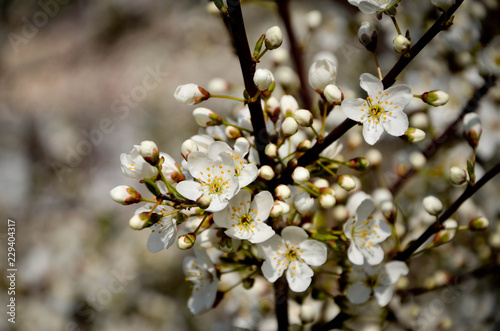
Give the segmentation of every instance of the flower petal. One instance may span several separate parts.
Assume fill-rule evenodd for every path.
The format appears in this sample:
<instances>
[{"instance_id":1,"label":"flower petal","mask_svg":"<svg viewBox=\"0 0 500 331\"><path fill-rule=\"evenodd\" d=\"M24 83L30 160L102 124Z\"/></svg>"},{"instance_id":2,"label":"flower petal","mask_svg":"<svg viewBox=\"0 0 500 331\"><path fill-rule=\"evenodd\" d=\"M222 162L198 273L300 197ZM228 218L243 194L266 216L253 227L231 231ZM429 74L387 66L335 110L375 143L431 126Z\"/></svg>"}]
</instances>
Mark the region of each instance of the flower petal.
<instances>
[{"instance_id":1,"label":"flower petal","mask_svg":"<svg viewBox=\"0 0 500 331\"><path fill-rule=\"evenodd\" d=\"M408 129L409 123L407 115L403 111L394 110L390 115L386 113L386 120L382 120L382 124L384 129L391 135L396 136L400 136L404 134Z\"/></svg>"},{"instance_id":2,"label":"flower petal","mask_svg":"<svg viewBox=\"0 0 500 331\"><path fill-rule=\"evenodd\" d=\"M176 187L176 189L181 195L190 200L195 201L202 195L202 191L201 184L192 180L187 180L179 183Z\"/></svg>"},{"instance_id":3,"label":"flower petal","mask_svg":"<svg viewBox=\"0 0 500 331\"><path fill-rule=\"evenodd\" d=\"M261 268L263 274L269 282L273 283L283 274L284 270L283 268L279 268L274 264L271 262L274 261L269 259L264 261Z\"/></svg>"},{"instance_id":4,"label":"flower petal","mask_svg":"<svg viewBox=\"0 0 500 331\"><path fill-rule=\"evenodd\" d=\"M365 107L362 105L366 102L365 100L360 98L356 99L352 99L348 98L342 102L341 107L342 110L347 117L357 122L361 122L362 120L361 118L366 116L366 114L368 111L368 107L363 108ZM362 112L361 109L365 109Z\"/></svg>"},{"instance_id":5,"label":"flower petal","mask_svg":"<svg viewBox=\"0 0 500 331\"><path fill-rule=\"evenodd\" d=\"M382 261L384 257L384 252L382 248L378 245L376 244L374 245L370 245L370 247L366 246L362 246L360 245L356 247L361 251L361 252L365 258L367 263L371 265L376 265L382 262Z\"/></svg>"},{"instance_id":6,"label":"flower petal","mask_svg":"<svg viewBox=\"0 0 500 331\"><path fill-rule=\"evenodd\" d=\"M393 291L391 287L389 286L378 286L373 289L374 295L376 300L378 304L382 307L386 306L390 301L393 295Z\"/></svg>"},{"instance_id":7,"label":"flower petal","mask_svg":"<svg viewBox=\"0 0 500 331\"><path fill-rule=\"evenodd\" d=\"M380 138L384 130L382 125L373 121L369 122L365 122L363 125L363 136L366 142L371 145L375 144ZM386 121L384 121L385 125Z\"/></svg>"},{"instance_id":8,"label":"flower petal","mask_svg":"<svg viewBox=\"0 0 500 331\"><path fill-rule=\"evenodd\" d=\"M305 263L297 261L292 261L289 266L286 272L286 276L290 289L295 292L302 292L306 290L309 286L311 284L312 278L314 274L313 270Z\"/></svg>"},{"instance_id":9,"label":"flower petal","mask_svg":"<svg viewBox=\"0 0 500 331\"><path fill-rule=\"evenodd\" d=\"M379 92L383 91L384 87L382 83L378 78L373 75L368 73L365 73L360 76L360 85L368 94L371 98L374 98L379 95ZM361 3L365 3L364 1Z\"/></svg>"},{"instance_id":10,"label":"flower petal","mask_svg":"<svg viewBox=\"0 0 500 331\"><path fill-rule=\"evenodd\" d=\"M255 196L250 208L255 210L258 212L256 218L262 222L266 221L274 204L274 200L272 194L268 191L262 191Z\"/></svg>"},{"instance_id":11,"label":"flower petal","mask_svg":"<svg viewBox=\"0 0 500 331\"><path fill-rule=\"evenodd\" d=\"M308 239L300 244L300 250L304 251L300 254L300 259L301 257L306 264L313 266L319 266L325 263L327 259L327 249L326 245L316 240L312 240Z\"/></svg>"},{"instance_id":12,"label":"flower petal","mask_svg":"<svg viewBox=\"0 0 500 331\"><path fill-rule=\"evenodd\" d=\"M408 266L403 262L401 261L390 261L392 262L388 262L385 266L385 271L387 274L387 281L390 282L386 285L391 284L395 284L401 276L406 275L408 274L409 270Z\"/></svg>"},{"instance_id":13,"label":"flower petal","mask_svg":"<svg viewBox=\"0 0 500 331\"><path fill-rule=\"evenodd\" d=\"M393 106L397 106L402 110L412 101L413 97L410 86L403 84L393 86L384 91L383 97L382 97L380 102L383 103L384 101L393 102Z\"/></svg>"},{"instance_id":14,"label":"flower petal","mask_svg":"<svg viewBox=\"0 0 500 331\"><path fill-rule=\"evenodd\" d=\"M253 164L245 164L242 169L238 177L239 183L240 188L246 187L256 179L258 175L258 171L257 167Z\"/></svg>"},{"instance_id":15,"label":"flower petal","mask_svg":"<svg viewBox=\"0 0 500 331\"><path fill-rule=\"evenodd\" d=\"M177 229L176 224L176 220L168 217L164 218L160 221L165 223L163 227L154 227L154 232L151 232L147 242L147 247L149 251L153 253L158 252L164 249L168 249L176 240Z\"/></svg>"},{"instance_id":16,"label":"flower petal","mask_svg":"<svg viewBox=\"0 0 500 331\"><path fill-rule=\"evenodd\" d=\"M362 200L357 209L356 210L356 217L359 223L360 222L361 222L368 219L368 217L372 214L375 209L375 205L373 201L370 197L365 198L367 199Z\"/></svg>"},{"instance_id":17,"label":"flower petal","mask_svg":"<svg viewBox=\"0 0 500 331\"><path fill-rule=\"evenodd\" d=\"M295 226L289 226L282 230L281 235L285 241L295 244L296 242L300 243L308 239L308 235L305 230L299 227Z\"/></svg>"},{"instance_id":18,"label":"flower petal","mask_svg":"<svg viewBox=\"0 0 500 331\"><path fill-rule=\"evenodd\" d=\"M347 239L352 240L352 233L354 225L354 224L356 221L357 220L353 217L347 220L347 221L344 225L343 229L345 236L346 234Z\"/></svg>"},{"instance_id":19,"label":"flower petal","mask_svg":"<svg viewBox=\"0 0 500 331\"><path fill-rule=\"evenodd\" d=\"M356 265L362 265L364 261L364 256L353 241L351 244L348 250L348 257L351 262Z\"/></svg>"},{"instance_id":20,"label":"flower petal","mask_svg":"<svg viewBox=\"0 0 500 331\"><path fill-rule=\"evenodd\" d=\"M356 283L351 285L347 288L347 290L346 295L350 302L354 304L360 304L366 302L370 298L371 290L371 289L367 287L364 283Z\"/></svg>"}]
</instances>

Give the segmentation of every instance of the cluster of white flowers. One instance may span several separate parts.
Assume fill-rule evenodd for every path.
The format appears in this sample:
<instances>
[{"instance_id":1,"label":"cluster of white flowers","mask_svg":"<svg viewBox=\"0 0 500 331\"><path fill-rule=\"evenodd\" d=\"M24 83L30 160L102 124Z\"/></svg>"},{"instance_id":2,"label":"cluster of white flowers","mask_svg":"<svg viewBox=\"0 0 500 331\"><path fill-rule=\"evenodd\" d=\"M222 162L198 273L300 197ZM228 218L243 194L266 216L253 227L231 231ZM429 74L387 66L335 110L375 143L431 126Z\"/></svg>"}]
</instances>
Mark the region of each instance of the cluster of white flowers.
<instances>
[{"instance_id":1,"label":"cluster of white flowers","mask_svg":"<svg viewBox=\"0 0 500 331\"><path fill-rule=\"evenodd\" d=\"M366 157L353 155L364 140L369 146L378 143L384 131L409 143L418 143L426 138L422 123L411 127L407 109L413 100L425 107L446 105L451 96L439 89L416 95L406 83L387 86L375 55L378 33L372 23L363 21L358 33L359 40L375 59L378 77L366 72L360 76L360 88L366 92L358 97L352 89L346 95L337 84L337 58L323 54L310 64L308 75L310 92L314 93L319 107L301 108L295 96L287 93L292 84L276 70L261 68L251 72L254 95L244 90L244 99L219 94L192 83L178 86L173 96L180 102L191 106L217 97L243 103L234 110L235 118L220 116L216 110L200 107L194 109L193 116L201 131L183 142L179 156L180 162L160 151L155 142L145 141L120 157L123 174L145 185L153 197L147 198L132 187L121 185L110 191L114 200L126 205L144 202L129 222L133 229L152 229L147 246L152 253L167 249L175 242L180 249L193 249L195 257L187 257L184 262L184 272L194 289L187 306L196 314L212 308L218 296L218 288L225 273L238 271L241 283L250 288L258 276L272 284L284 276L291 291L307 293L312 287L321 292L329 292L318 280L318 273L332 274L331 268L341 268L336 274L347 284L342 294L353 304L361 304L373 297L381 307L388 305L393 295L393 286L410 271L405 262L389 259L393 255L402 253L400 237L407 229L398 222L398 206L378 170L383 160L382 152L374 148L367 150ZM410 35L403 36L395 18L398 0L348 0L365 14L389 15L393 18L398 34L394 41L394 49L404 57L411 51ZM423 201L423 207L434 219L436 231L426 244L433 240L435 245L450 241L458 227L456 220L439 220L445 206L436 197L428 196ZM363 126L356 134L346 140L348 147L343 155L343 144L328 139L327 119L333 113L345 119L339 130L349 124ZM256 65L267 51L276 52L284 40L280 28L275 25L261 36L252 59ZM475 113L464 117L465 138L476 154L482 131L481 121ZM475 154L466 169L451 166L449 178L454 185L475 185ZM424 167L430 152L411 151L409 158L412 172ZM377 189L365 189L356 174L372 169L376 174ZM475 231L488 227L488 221L480 217L472 220L468 228ZM312 13L308 23L311 31L318 28L322 18L319 13ZM255 108L263 111L258 115L264 124L261 132L254 132ZM398 164L397 175L401 178L410 173L409 169ZM392 145L384 150L391 151L395 137L384 137ZM451 7L443 1L438 3L442 10ZM223 1L216 6L226 13ZM222 84L227 91L233 84ZM262 132L267 134L262 144Z\"/></svg>"}]
</instances>

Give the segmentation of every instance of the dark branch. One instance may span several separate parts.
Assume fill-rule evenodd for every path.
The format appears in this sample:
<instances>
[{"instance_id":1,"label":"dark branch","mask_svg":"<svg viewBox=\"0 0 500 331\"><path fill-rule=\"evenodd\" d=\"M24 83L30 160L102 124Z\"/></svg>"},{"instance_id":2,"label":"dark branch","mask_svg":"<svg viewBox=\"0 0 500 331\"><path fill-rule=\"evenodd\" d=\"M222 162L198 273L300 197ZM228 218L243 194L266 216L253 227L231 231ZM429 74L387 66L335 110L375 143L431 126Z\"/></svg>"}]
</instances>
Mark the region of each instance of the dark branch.
<instances>
[{"instance_id":1,"label":"dark branch","mask_svg":"<svg viewBox=\"0 0 500 331\"><path fill-rule=\"evenodd\" d=\"M442 214L439 217L420 237L410 243L408 247L403 251L398 253L394 258L394 260L406 260L423 244L434 234L443 229L443 223L455 213L461 205L464 202L474 194L485 184L500 172L500 163L496 165L481 178L475 185L471 186L469 185L459 198Z\"/></svg>"}]
</instances>

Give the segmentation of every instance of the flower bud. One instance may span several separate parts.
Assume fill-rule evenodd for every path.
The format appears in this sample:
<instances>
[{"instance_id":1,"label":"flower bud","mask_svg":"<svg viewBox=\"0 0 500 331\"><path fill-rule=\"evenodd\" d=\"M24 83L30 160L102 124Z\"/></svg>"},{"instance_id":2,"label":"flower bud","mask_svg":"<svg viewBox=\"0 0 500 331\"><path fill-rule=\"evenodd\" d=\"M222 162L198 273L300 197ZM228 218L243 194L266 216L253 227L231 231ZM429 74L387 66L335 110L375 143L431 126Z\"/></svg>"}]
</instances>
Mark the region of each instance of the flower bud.
<instances>
[{"instance_id":1,"label":"flower bud","mask_svg":"<svg viewBox=\"0 0 500 331\"><path fill-rule=\"evenodd\" d=\"M318 199L321 207L327 209L331 208L336 205L336 200L334 196L335 195L327 194L321 194Z\"/></svg>"},{"instance_id":2,"label":"flower bud","mask_svg":"<svg viewBox=\"0 0 500 331\"><path fill-rule=\"evenodd\" d=\"M212 200L212 196L209 194L205 194L196 200L196 202L198 207L202 209L207 209L210 205Z\"/></svg>"},{"instance_id":3,"label":"flower bud","mask_svg":"<svg viewBox=\"0 0 500 331\"><path fill-rule=\"evenodd\" d=\"M133 216L129 221L129 225L132 229L136 230L140 230L144 228L149 227L157 223L162 217L161 215L155 213L149 214L149 212L143 212Z\"/></svg>"},{"instance_id":4,"label":"flower bud","mask_svg":"<svg viewBox=\"0 0 500 331\"><path fill-rule=\"evenodd\" d=\"M327 180L323 178L320 178L316 180L315 179L314 184L313 182L315 188L322 189L329 188L329 184L328 180ZM329 192L328 194L330 194Z\"/></svg>"},{"instance_id":5,"label":"flower bud","mask_svg":"<svg viewBox=\"0 0 500 331\"><path fill-rule=\"evenodd\" d=\"M306 139L306 140L301 141L297 147L296 151L297 150L299 152L304 152L311 148L311 144L312 144L310 140Z\"/></svg>"},{"instance_id":6,"label":"flower bud","mask_svg":"<svg viewBox=\"0 0 500 331\"><path fill-rule=\"evenodd\" d=\"M223 251L221 252L229 253L233 251L233 247L234 247L233 243L233 239L222 232L222 237L219 242L218 245L219 250Z\"/></svg>"},{"instance_id":7,"label":"flower bud","mask_svg":"<svg viewBox=\"0 0 500 331\"><path fill-rule=\"evenodd\" d=\"M267 69L262 69L258 68L255 72L253 80L254 80L254 83L260 91L263 91L268 90L274 80L274 78L271 72Z\"/></svg>"},{"instance_id":8,"label":"flower bud","mask_svg":"<svg viewBox=\"0 0 500 331\"><path fill-rule=\"evenodd\" d=\"M313 117L311 112L309 110L303 109L299 109L297 110L296 110L293 116L299 125L304 126L311 126L313 121Z\"/></svg>"},{"instance_id":9,"label":"flower bud","mask_svg":"<svg viewBox=\"0 0 500 331\"><path fill-rule=\"evenodd\" d=\"M273 158L277 156L277 146L275 144L271 143L269 143L265 148L265 153L267 157Z\"/></svg>"},{"instance_id":10,"label":"flower bud","mask_svg":"<svg viewBox=\"0 0 500 331\"><path fill-rule=\"evenodd\" d=\"M183 85L179 85L174 92L174 96L177 101L181 103L190 105L199 103L210 98L210 93L201 87L195 84L190 83Z\"/></svg>"},{"instance_id":11,"label":"flower bud","mask_svg":"<svg viewBox=\"0 0 500 331\"><path fill-rule=\"evenodd\" d=\"M295 208L299 213L303 215L310 211L314 205L314 199L310 197L309 193L305 192L304 192L295 196L293 201Z\"/></svg>"},{"instance_id":12,"label":"flower bud","mask_svg":"<svg viewBox=\"0 0 500 331\"><path fill-rule=\"evenodd\" d=\"M263 165L258 171L258 174L262 179L267 180L267 181L273 179L275 175L273 168L267 165Z\"/></svg>"},{"instance_id":13,"label":"flower bud","mask_svg":"<svg viewBox=\"0 0 500 331\"><path fill-rule=\"evenodd\" d=\"M423 140L426 136L424 131L417 128L409 127L408 129L402 137L402 139L410 143L417 143Z\"/></svg>"},{"instance_id":14,"label":"flower bud","mask_svg":"<svg viewBox=\"0 0 500 331\"><path fill-rule=\"evenodd\" d=\"M464 116L463 120L463 124L466 138L470 146L474 148L478 145L482 132L482 126L480 118L476 113L469 113Z\"/></svg>"},{"instance_id":15,"label":"flower bud","mask_svg":"<svg viewBox=\"0 0 500 331\"><path fill-rule=\"evenodd\" d=\"M482 231L487 229L489 225L489 220L484 217L481 216L474 219L469 222L469 229L472 231Z\"/></svg>"},{"instance_id":16,"label":"flower bud","mask_svg":"<svg viewBox=\"0 0 500 331\"><path fill-rule=\"evenodd\" d=\"M426 211L431 215L435 216L439 215L442 211L443 209L443 205L441 201L435 197L433 196L427 196L427 197L423 199L423 206Z\"/></svg>"},{"instance_id":17,"label":"flower bud","mask_svg":"<svg viewBox=\"0 0 500 331\"><path fill-rule=\"evenodd\" d=\"M283 122L281 126L281 129L284 135L287 136L291 136L295 134L298 130L298 124L296 120L292 117L287 117Z\"/></svg>"},{"instance_id":18,"label":"flower bud","mask_svg":"<svg viewBox=\"0 0 500 331\"><path fill-rule=\"evenodd\" d=\"M203 107L199 107L193 110L193 115L195 120L199 126L204 127L218 125L222 124L222 118L217 114L211 110Z\"/></svg>"},{"instance_id":19,"label":"flower bud","mask_svg":"<svg viewBox=\"0 0 500 331\"><path fill-rule=\"evenodd\" d=\"M293 115L295 111L299 109L299 106L297 101L293 96L289 95L285 95L281 97L280 102L281 110L283 115L286 117Z\"/></svg>"},{"instance_id":20,"label":"flower bud","mask_svg":"<svg viewBox=\"0 0 500 331\"><path fill-rule=\"evenodd\" d=\"M276 200L275 203L279 204L282 208L283 212L283 215L289 213L290 209L290 206L286 203L285 202L280 200Z\"/></svg>"},{"instance_id":21,"label":"flower bud","mask_svg":"<svg viewBox=\"0 0 500 331\"><path fill-rule=\"evenodd\" d=\"M275 196L279 199L284 200L290 198L291 194L291 190L290 189L287 185L281 184L277 186L275 190Z\"/></svg>"},{"instance_id":22,"label":"flower bud","mask_svg":"<svg viewBox=\"0 0 500 331\"><path fill-rule=\"evenodd\" d=\"M196 241L196 235L193 233L187 233L189 234L179 236L177 241L177 245L179 249L184 250L189 249L193 247Z\"/></svg>"},{"instance_id":23,"label":"flower bud","mask_svg":"<svg viewBox=\"0 0 500 331\"><path fill-rule=\"evenodd\" d=\"M367 159L364 157L356 157L358 158L354 158L348 161L348 166L353 169L360 171L364 171L365 170L369 167L369 163Z\"/></svg>"},{"instance_id":24,"label":"flower bud","mask_svg":"<svg viewBox=\"0 0 500 331\"><path fill-rule=\"evenodd\" d=\"M146 161L147 162L152 165L157 165L159 160L159 149L156 144L152 141L142 141L139 148L139 152L140 154Z\"/></svg>"},{"instance_id":25,"label":"flower bud","mask_svg":"<svg viewBox=\"0 0 500 331\"><path fill-rule=\"evenodd\" d=\"M380 209L385 218L392 224L395 224L397 217L397 209L393 202L389 200L384 200L380 205Z\"/></svg>"},{"instance_id":26,"label":"flower bud","mask_svg":"<svg viewBox=\"0 0 500 331\"><path fill-rule=\"evenodd\" d=\"M309 70L309 81L310 85L314 90L322 92L325 87L330 84L335 84L337 72L335 65L331 60L325 59L321 59L314 62L311 66Z\"/></svg>"},{"instance_id":27,"label":"flower bud","mask_svg":"<svg viewBox=\"0 0 500 331\"><path fill-rule=\"evenodd\" d=\"M300 311L300 318L303 324L308 324L313 322L316 318L317 311L313 304L311 303L304 302L301 306Z\"/></svg>"},{"instance_id":28,"label":"flower bud","mask_svg":"<svg viewBox=\"0 0 500 331\"><path fill-rule=\"evenodd\" d=\"M455 166L450 168L450 172L449 176L451 183L452 183L456 185L461 185L467 181L467 174L466 170L460 167Z\"/></svg>"},{"instance_id":29,"label":"flower bud","mask_svg":"<svg viewBox=\"0 0 500 331\"><path fill-rule=\"evenodd\" d=\"M376 50L378 37L377 31L375 27L372 23L365 21L364 21L358 31L358 37L360 42L369 52L373 52Z\"/></svg>"},{"instance_id":30,"label":"flower bud","mask_svg":"<svg viewBox=\"0 0 500 331\"><path fill-rule=\"evenodd\" d=\"M267 49L272 50L278 48L282 43L283 39L283 35L281 29L277 26L273 26L266 31L265 38L265 44Z\"/></svg>"},{"instance_id":31,"label":"flower bud","mask_svg":"<svg viewBox=\"0 0 500 331\"><path fill-rule=\"evenodd\" d=\"M306 168L299 166L297 166L294 170L292 174L292 178L297 185L302 185L308 182L310 178L310 172Z\"/></svg>"},{"instance_id":32,"label":"flower bud","mask_svg":"<svg viewBox=\"0 0 500 331\"><path fill-rule=\"evenodd\" d=\"M415 151L411 153L409 157L409 161L413 168L417 169L418 170L424 167L426 163L427 160L425 156L419 151Z\"/></svg>"},{"instance_id":33,"label":"flower bud","mask_svg":"<svg viewBox=\"0 0 500 331\"><path fill-rule=\"evenodd\" d=\"M229 125L225 127L224 131L227 138L233 139L237 139L243 136L240 130L233 126Z\"/></svg>"},{"instance_id":34,"label":"flower bud","mask_svg":"<svg viewBox=\"0 0 500 331\"><path fill-rule=\"evenodd\" d=\"M433 239L434 244L437 246L444 244L452 240L455 235L458 225L456 221L452 219L447 219L443 224L444 229L439 231L440 232L436 233Z\"/></svg>"},{"instance_id":35,"label":"flower bud","mask_svg":"<svg viewBox=\"0 0 500 331\"><path fill-rule=\"evenodd\" d=\"M317 28L321 25L322 21L322 13L318 10L312 10L306 14L306 21L308 26L310 30L313 30Z\"/></svg>"},{"instance_id":36,"label":"flower bud","mask_svg":"<svg viewBox=\"0 0 500 331\"><path fill-rule=\"evenodd\" d=\"M113 200L118 203L125 205L128 205L140 202L141 200L141 196L135 189L130 186L125 185L121 185L114 188L110 191L110 194Z\"/></svg>"},{"instance_id":37,"label":"flower bud","mask_svg":"<svg viewBox=\"0 0 500 331\"><path fill-rule=\"evenodd\" d=\"M427 92L422 94L422 100L428 104L436 107L439 106L445 105L448 101L449 100L449 96L447 93L440 90L432 90L434 91Z\"/></svg>"},{"instance_id":38,"label":"flower bud","mask_svg":"<svg viewBox=\"0 0 500 331\"><path fill-rule=\"evenodd\" d=\"M184 141L181 146L181 155L187 160L188 155L192 152L198 151L199 149L197 144L194 140L190 139L188 139Z\"/></svg>"},{"instance_id":39,"label":"flower bud","mask_svg":"<svg viewBox=\"0 0 500 331\"><path fill-rule=\"evenodd\" d=\"M270 212L270 216L274 218L279 217L283 215L283 206L276 201L273 206Z\"/></svg>"},{"instance_id":40,"label":"flower bud","mask_svg":"<svg viewBox=\"0 0 500 331\"><path fill-rule=\"evenodd\" d=\"M351 191L352 190L356 187L356 183L354 179L349 175L342 175L338 177L338 183L340 187L347 191Z\"/></svg>"},{"instance_id":41,"label":"flower bud","mask_svg":"<svg viewBox=\"0 0 500 331\"><path fill-rule=\"evenodd\" d=\"M396 52L402 54L407 52L411 44L411 43L406 37L402 35L398 35L393 41L393 47Z\"/></svg>"},{"instance_id":42,"label":"flower bud","mask_svg":"<svg viewBox=\"0 0 500 331\"><path fill-rule=\"evenodd\" d=\"M324 88L323 93L325 97L329 103L335 105L339 104L343 101L344 97L342 90L336 85L332 84L329 84Z\"/></svg>"}]
</instances>

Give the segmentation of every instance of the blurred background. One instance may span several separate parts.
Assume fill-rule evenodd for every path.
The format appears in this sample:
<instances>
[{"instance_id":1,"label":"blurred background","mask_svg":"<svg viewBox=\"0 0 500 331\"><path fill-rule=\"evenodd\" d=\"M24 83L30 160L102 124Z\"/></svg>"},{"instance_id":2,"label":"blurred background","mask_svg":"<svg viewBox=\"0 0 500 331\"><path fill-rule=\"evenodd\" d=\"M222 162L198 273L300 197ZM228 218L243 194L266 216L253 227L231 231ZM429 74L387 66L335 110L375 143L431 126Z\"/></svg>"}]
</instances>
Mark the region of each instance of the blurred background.
<instances>
[{"instance_id":1,"label":"blurred background","mask_svg":"<svg viewBox=\"0 0 500 331\"><path fill-rule=\"evenodd\" d=\"M220 17L208 13L205 1L56 0L26 1L1 0L0 5L0 180L2 191L0 202L2 250L6 249L7 218L16 220L17 308L16 325L8 324L4 315L0 319L0 329L32 330L207 330L210 324L214 330L224 330L222 313L211 313L194 318L185 306L190 290L182 272L182 258L188 253L173 249L153 254L145 248L149 231L135 232L127 226L136 206L123 207L112 201L108 193L116 185L137 183L121 175L119 156L143 140L153 140L164 151L180 161L180 144L199 130L191 116L192 107L180 104L172 97L177 84L193 83L203 86L216 76L232 83L235 91L243 90L239 65ZM292 1L294 25L300 38L307 38L306 66L320 49L334 52L344 68L339 70L339 80L356 91L359 74L372 65L360 61L366 56L355 35L363 16L345 1ZM283 25L272 7L248 1L243 8L251 46L271 25ZM304 14L312 9L320 9L323 15L323 29L310 36L304 26ZM391 37L380 46L388 55L380 59L386 71L398 57L391 52ZM205 105L224 115L230 114L235 104L209 101ZM448 79L428 79L425 86L448 84ZM6 303L7 280L2 279L1 303ZM408 15L404 26L411 26L422 19ZM491 27L493 20L484 13L483 24ZM493 221L498 210L493 206L488 212ZM262 66L272 66L271 59L264 58ZM422 26L418 24L412 33L421 34ZM421 11L431 12L430 2ZM422 83L423 79L407 76L417 82ZM409 3L408 12L418 5Z\"/></svg>"}]
</instances>

